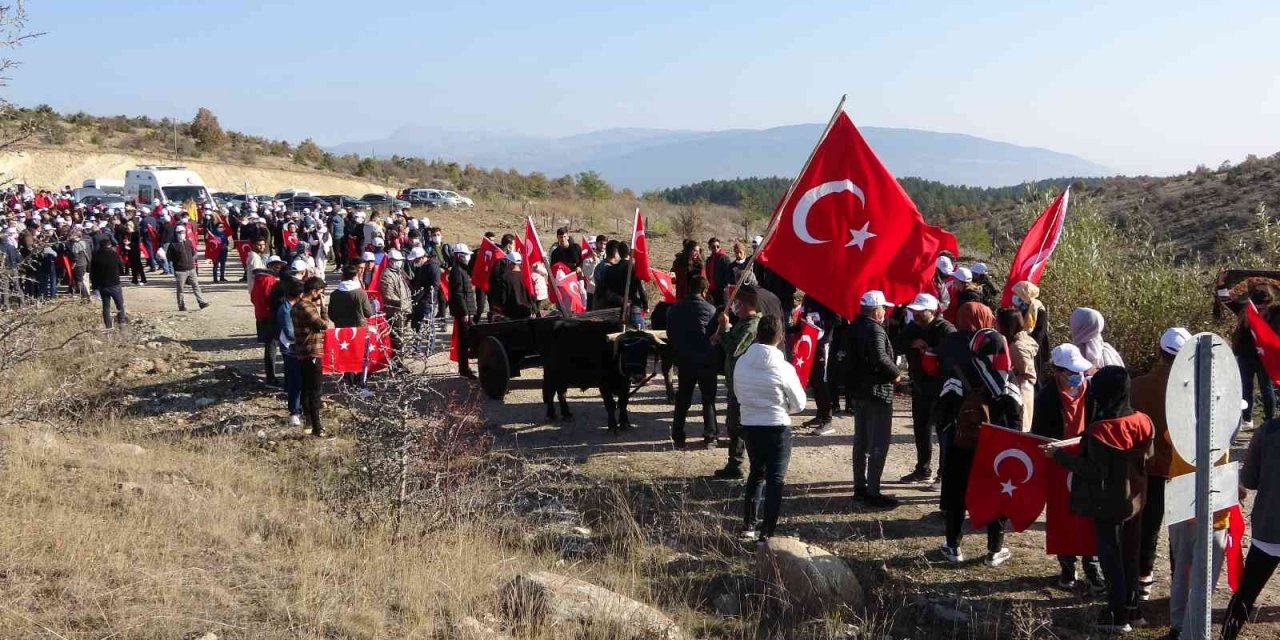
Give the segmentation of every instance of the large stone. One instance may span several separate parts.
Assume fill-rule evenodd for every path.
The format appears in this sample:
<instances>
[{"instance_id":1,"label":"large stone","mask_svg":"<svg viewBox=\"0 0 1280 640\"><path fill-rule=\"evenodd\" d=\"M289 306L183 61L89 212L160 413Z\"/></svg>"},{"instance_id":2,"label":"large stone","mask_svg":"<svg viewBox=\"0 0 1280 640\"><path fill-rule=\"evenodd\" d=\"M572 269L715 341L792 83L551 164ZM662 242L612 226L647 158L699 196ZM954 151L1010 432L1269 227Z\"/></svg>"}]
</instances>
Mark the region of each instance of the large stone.
<instances>
[{"instance_id":1,"label":"large stone","mask_svg":"<svg viewBox=\"0 0 1280 640\"><path fill-rule=\"evenodd\" d=\"M611 638L682 640L686 637L673 620L658 610L599 586L577 579L541 571L522 574L513 579L504 589L502 595L505 610L511 618L531 622L538 627L563 626L564 630L551 636L573 635L573 628L586 627L603 630Z\"/></svg>"},{"instance_id":2,"label":"large stone","mask_svg":"<svg viewBox=\"0 0 1280 640\"><path fill-rule=\"evenodd\" d=\"M860 612L864 605L864 593L856 576L844 560L821 548L795 538L774 537L756 547L756 577L772 592L796 609L816 613L843 606Z\"/></svg>"}]
</instances>

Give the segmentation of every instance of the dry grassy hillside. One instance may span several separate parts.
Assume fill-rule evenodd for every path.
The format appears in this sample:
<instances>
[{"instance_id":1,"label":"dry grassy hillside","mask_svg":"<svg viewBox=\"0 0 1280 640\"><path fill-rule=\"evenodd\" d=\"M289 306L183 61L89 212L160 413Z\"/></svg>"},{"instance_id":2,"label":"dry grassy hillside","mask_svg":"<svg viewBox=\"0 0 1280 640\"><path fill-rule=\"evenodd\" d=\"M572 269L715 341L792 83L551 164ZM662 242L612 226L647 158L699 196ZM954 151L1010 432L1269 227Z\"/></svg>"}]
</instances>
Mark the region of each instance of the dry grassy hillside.
<instances>
[{"instance_id":1,"label":"dry grassy hillside","mask_svg":"<svg viewBox=\"0 0 1280 640\"><path fill-rule=\"evenodd\" d=\"M396 192L397 188L390 185L308 168L291 163L284 159L265 158L252 165L247 165L209 159L182 159L175 161L172 157L143 151L105 151L86 146L68 145L59 147L45 146L29 146L17 151L0 154L0 173L6 178L37 187L79 186L87 178L123 178L126 170L141 164L177 164L186 166L199 174L212 191L246 191L257 193L273 193L288 187L304 187L323 193L344 193L358 196L368 193Z\"/></svg>"}]
</instances>

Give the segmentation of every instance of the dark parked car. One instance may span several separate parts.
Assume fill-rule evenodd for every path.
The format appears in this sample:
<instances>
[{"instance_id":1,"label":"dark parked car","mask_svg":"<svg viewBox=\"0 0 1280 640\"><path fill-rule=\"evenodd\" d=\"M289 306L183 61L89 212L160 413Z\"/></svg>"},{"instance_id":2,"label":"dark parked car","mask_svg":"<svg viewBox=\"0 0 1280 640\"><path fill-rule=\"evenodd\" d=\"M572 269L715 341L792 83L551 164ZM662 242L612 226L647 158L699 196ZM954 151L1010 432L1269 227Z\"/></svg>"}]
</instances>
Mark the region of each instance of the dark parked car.
<instances>
[{"instance_id":1,"label":"dark parked car","mask_svg":"<svg viewBox=\"0 0 1280 640\"><path fill-rule=\"evenodd\" d=\"M397 210L404 208L409 208L412 206L410 202L398 199L388 195L383 194L369 193L360 198L372 207Z\"/></svg>"},{"instance_id":2,"label":"dark parked car","mask_svg":"<svg viewBox=\"0 0 1280 640\"><path fill-rule=\"evenodd\" d=\"M327 195L319 197L334 208L344 208L349 210L358 209L368 209L372 206L368 202L346 195Z\"/></svg>"},{"instance_id":3,"label":"dark parked car","mask_svg":"<svg viewBox=\"0 0 1280 640\"><path fill-rule=\"evenodd\" d=\"M286 207L290 211L300 211L304 209L321 210L327 203L323 200L317 197L309 196L296 196L283 201Z\"/></svg>"}]
</instances>

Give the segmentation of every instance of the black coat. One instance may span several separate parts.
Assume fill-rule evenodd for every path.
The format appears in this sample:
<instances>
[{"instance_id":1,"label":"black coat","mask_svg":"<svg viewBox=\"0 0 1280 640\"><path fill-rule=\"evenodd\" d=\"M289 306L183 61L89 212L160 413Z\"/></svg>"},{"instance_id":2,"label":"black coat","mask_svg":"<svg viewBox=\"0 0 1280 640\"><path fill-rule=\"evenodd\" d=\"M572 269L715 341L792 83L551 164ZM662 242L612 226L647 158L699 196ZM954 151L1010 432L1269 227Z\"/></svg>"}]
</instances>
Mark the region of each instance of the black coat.
<instances>
[{"instance_id":1,"label":"black coat","mask_svg":"<svg viewBox=\"0 0 1280 640\"><path fill-rule=\"evenodd\" d=\"M491 291L490 303L500 308L503 316L509 319L524 319L532 317L535 309L535 303L530 296L519 272L508 270L503 276L496 289Z\"/></svg>"},{"instance_id":2,"label":"black coat","mask_svg":"<svg viewBox=\"0 0 1280 640\"><path fill-rule=\"evenodd\" d=\"M848 387L851 397L858 399L874 399L886 402L892 402L894 380L901 374L895 363L894 350L887 333L881 325L866 315L860 315L854 321L848 334L849 338L847 366Z\"/></svg>"},{"instance_id":3,"label":"black coat","mask_svg":"<svg viewBox=\"0 0 1280 640\"><path fill-rule=\"evenodd\" d=\"M94 252L90 261L89 272L91 286L96 290L101 290L108 287L119 286L121 281L121 274L125 267L119 255L111 245L104 245Z\"/></svg>"},{"instance_id":4,"label":"black coat","mask_svg":"<svg viewBox=\"0 0 1280 640\"><path fill-rule=\"evenodd\" d=\"M623 300L624 292L627 288L627 277L630 273L630 282L629 295L631 304L635 307L642 309L648 309L647 296L641 283L634 271L632 264L629 260L620 262L610 267L597 287L596 294L597 302L597 308L618 308L623 306Z\"/></svg>"},{"instance_id":5,"label":"black coat","mask_svg":"<svg viewBox=\"0 0 1280 640\"><path fill-rule=\"evenodd\" d=\"M907 323L898 334L895 348L906 357L910 371L913 395L934 397L939 393L942 382L942 375L928 375L924 372L922 352L911 346L917 338L923 340L936 355L948 335L956 332L955 326L937 314L935 318L928 326L922 327L914 322Z\"/></svg>"},{"instance_id":6,"label":"black coat","mask_svg":"<svg viewBox=\"0 0 1280 640\"><path fill-rule=\"evenodd\" d=\"M705 300L694 298L688 298L677 302L668 309L666 321L668 339L677 365L681 371L697 376L714 373L721 357L718 350L711 344L710 337L717 329L715 308Z\"/></svg>"},{"instance_id":7,"label":"black coat","mask_svg":"<svg viewBox=\"0 0 1280 640\"><path fill-rule=\"evenodd\" d=\"M194 244L188 239L180 241L176 240L165 247L166 258L171 264L174 271L190 271L194 268L196 256L196 252Z\"/></svg>"},{"instance_id":8,"label":"black coat","mask_svg":"<svg viewBox=\"0 0 1280 640\"><path fill-rule=\"evenodd\" d=\"M470 317L476 315L476 299L475 290L468 267L462 260L455 260L450 272L449 281L450 294L449 303L450 314L456 318Z\"/></svg>"}]
</instances>

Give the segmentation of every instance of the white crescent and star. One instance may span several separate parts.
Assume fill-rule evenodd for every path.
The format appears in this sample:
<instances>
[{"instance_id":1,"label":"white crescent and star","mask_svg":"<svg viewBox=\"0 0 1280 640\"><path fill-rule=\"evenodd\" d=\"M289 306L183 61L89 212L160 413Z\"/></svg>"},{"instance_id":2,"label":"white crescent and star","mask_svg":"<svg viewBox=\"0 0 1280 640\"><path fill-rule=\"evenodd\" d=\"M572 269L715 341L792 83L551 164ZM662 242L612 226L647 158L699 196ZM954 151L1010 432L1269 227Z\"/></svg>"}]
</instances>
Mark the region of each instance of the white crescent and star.
<instances>
[{"instance_id":1,"label":"white crescent and star","mask_svg":"<svg viewBox=\"0 0 1280 640\"><path fill-rule=\"evenodd\" d=\"M1027 453L1019 449L1011 448L1002 451L993 459L993 471L999 477L999 464L1006 459L1011 458L1018 460L1024 465L1026 476L1022 483L1030 481L1034 473L1034 465ZM1016 487L1011 481L1005 480L1002 484L1001 492L1011 496Z\"/></svg>"},{"instance_id":2,"label":"white crescent and star","mask_svg":"<svg viewBox=\"0 0 1280 640\"><path fill-rule=\"evenodd\" d=\"M803 367L805 360L812 355L814 347L812 336L808 335L802 335L796 345L796 354L795 367ZM800 355L799 345L808 343L809 347L804 353L804 355Z\"/></svg>"},{"instance_id":3,"label":"white crescent and star","mask_svg":"<svg viewBox=\"0 0 1280 640\"><path fill-rule=\"evenodd\" d=\"M822 244L831 240L815 238L810 232L807 225L807 217L812 207L823 197L844 192L850 192L866 207L866 199L863 190L850 179L827 182L812 188L803 194L797 202L792 214L792 222L795 235L804 242L810 244ZM878 235L869 231L869 222L865 222L860 229L850 229L851 238L844 247L857 247L861 250L865 250L865 241Z\"/></svg>"}]
</instances>

